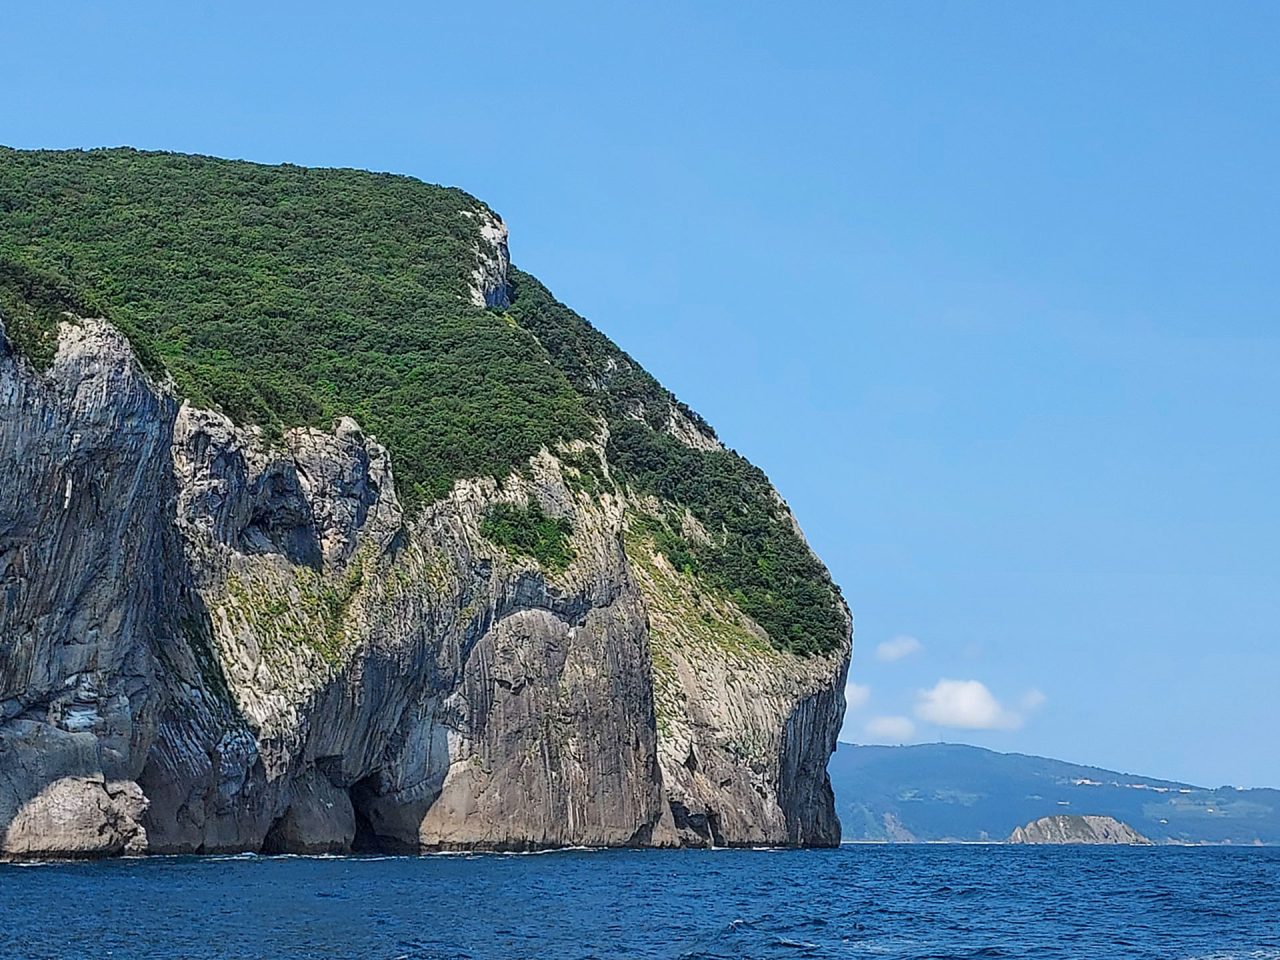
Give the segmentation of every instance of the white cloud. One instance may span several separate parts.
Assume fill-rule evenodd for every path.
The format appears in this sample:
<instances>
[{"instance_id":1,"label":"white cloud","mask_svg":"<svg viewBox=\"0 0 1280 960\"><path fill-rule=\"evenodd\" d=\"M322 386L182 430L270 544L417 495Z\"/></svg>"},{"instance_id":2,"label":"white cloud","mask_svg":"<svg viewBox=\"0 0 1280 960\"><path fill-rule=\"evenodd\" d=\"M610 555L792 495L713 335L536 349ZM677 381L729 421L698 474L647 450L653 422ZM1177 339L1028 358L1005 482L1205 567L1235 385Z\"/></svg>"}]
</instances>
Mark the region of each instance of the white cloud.
<instances>
[{"instance_id":1,"label":"white cloud","mask_svg":"<svg viewBox=\"0 0 1280 960\"><path fill-rule=\"evenodd\" d=\"M865 727L865 732L870 741L882 743L899 744L911 739L915 732L915 725L910 718L903 716L877 716L868 721Z\"/></svg>"},{"instance_id":2,"label":"white cloud","mask_svg":"<svg viewBox=\"0 0 1280 960\"><path fill-rule=\"evenodd\" d=\"M856 684L851 682L846 685L845 690L845 697L847 709L851 710L859 708L865 705L869 700L871 691L869 686Z\"/></svg>"},{"instance_id":3,"label":"white cloud","mask_svg":"<svg viewBox=\"0 0 1280 960\"><path fill-rule=\"evenodd\" d=\"M1045 702L1047 698L1043 692L1036 688L1030 688L1023 696L1020 701L1020 706L1024 712L1029 712L1035 710Z\"/></svg>"},{"instance_id":4,"label":"white cloud","mask_svg":"<svg viewBox=\"0 0 1280 960\"><path fill-rule=\"evenodd\" d=\"M917 638L906 635L900 635L881 643L877 646L875 654L878 660L885 662L895 662L917 653L923 649L923 645Z\"/></svg>"},{"instance_id":5,"label":"white cloud","mask_svg":"<svg viewBox=\"0 0 1280 960\"><path fill-rule=\"evenodd\" d=\"M975 679L966 681L942 679L932 689L919 691L915 711L918 718L944 727L966 729L1013 729L1021 725L1023 719L1019 714L1005 709L985 685Z\"/></svg>"}]
</instances>

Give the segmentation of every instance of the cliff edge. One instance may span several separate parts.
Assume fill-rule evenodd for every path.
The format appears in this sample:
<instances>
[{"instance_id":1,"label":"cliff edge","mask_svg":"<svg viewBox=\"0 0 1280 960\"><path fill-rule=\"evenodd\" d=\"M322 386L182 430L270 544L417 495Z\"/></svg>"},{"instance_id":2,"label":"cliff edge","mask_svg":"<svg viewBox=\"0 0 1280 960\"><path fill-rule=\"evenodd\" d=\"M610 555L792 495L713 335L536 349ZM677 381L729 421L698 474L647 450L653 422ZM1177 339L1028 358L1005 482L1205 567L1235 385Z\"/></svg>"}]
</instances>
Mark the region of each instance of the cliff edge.
<instances>
[{"instance_id":1,"label":"cliff edge","mask_svg":"<svg viewBox=\"0 0 1280 960\"><path fill-rule=\"evenodd\" d=\"M826 766L840 725L853 628L846 606L768 481L595 329L510 265L505 224L461 192L355 171L310 171L132 151L32 153L0 150L0 856L26 857L229 851L316 852L612 846L832 845L840 838Z\"/></svg>"}]
</instances>

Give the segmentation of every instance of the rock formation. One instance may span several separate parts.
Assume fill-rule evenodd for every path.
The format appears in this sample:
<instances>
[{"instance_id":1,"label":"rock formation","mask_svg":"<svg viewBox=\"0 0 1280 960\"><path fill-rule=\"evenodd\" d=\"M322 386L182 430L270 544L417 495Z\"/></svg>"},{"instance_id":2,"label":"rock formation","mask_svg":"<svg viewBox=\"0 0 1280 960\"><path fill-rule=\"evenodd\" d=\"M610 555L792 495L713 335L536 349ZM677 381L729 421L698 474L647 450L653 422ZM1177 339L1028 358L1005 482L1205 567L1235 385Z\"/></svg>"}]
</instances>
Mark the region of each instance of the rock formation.
<instances>
[{"instance_id":1,"label":"rock formation","mask_svg":"<svg viewBox=\"0 0 1280 960\"><path fill-rule=\"evenodd\" d=\"M1057 815L1038 819L1015 829L1006 842L1013 844L1147 844L1152 842L1127 825L1107 816L1083 815Z\"/></svg>"},{"instance_id":2,"label":"rock formation","mask_svg":"<svg viewBox=\"0 0 1280 960\"><path fill-rule=\"evenodd\" d=\"M0 856L98 856L150 852L520 849L573 845L828 845L840 840L826 767L841 720L852 621L837 649L805 657L779 648L733 601L673 566L643 530L652 502L609 476L607 423L596 437L545 448L505 477L459 479L444 497L407 509L397 494L393 458L350 417L273 436L184 399L172 380L143 368L129 340L105 319L67 314L58 323L56 356L46 371L22 356L0 326ZM569 522L571 561L555 570L494 543L482 532L487 511L502 503L537 507ZM495 218L485 222L471 290L477 304L506 305L506 231ZM669 429L684 444L716 444L682 414ZM598 462L604 483L583 483L582 458Z\"/></svg>"}]
</instances>

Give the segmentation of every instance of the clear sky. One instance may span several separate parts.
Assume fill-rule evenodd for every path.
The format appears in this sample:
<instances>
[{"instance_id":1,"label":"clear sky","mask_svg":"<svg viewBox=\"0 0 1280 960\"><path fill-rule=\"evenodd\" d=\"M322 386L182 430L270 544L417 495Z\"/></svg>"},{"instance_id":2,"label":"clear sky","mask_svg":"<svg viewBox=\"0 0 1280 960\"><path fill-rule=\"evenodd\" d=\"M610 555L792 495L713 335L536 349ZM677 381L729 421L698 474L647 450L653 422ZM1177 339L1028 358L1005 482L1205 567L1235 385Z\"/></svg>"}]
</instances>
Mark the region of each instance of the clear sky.
<instances>
[{"instance_id":1,"label":"clear sky","mask_svg":"<svg viewBox=\"0 0 1280 960\"><path fill-rule=\"evenodd\" d=\"M1273 3L1015 2L643 3L63 3L6 5L0 141L22 148L131 144L276 162L380 168L462 187L491 203L511 226L513 258L620 343L772 475L843 587L858 619L849 740L957 740L1211 784L1280 784L1280 55L1280 6Z\"/></svg>"}]
</instances>

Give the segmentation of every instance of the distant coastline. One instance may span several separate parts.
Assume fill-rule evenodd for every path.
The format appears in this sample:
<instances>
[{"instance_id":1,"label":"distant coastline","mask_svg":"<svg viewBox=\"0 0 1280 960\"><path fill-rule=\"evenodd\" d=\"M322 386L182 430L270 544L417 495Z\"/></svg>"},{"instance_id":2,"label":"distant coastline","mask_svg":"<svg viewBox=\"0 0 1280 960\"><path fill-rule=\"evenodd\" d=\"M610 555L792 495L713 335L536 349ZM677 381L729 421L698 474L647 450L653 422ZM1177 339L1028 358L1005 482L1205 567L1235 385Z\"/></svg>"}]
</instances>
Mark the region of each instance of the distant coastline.
<instances>
[{"instance_id":1,"label":"distant coastline","mask_svg":"<svg viewBox=\"0 0 1280 960\"><path fill-rule=\"evenodd\" d=\"M1038 847L1047 845L1015 844L1005 840L965 840L943 839L908 841L898 841L879 839L842 839L839 846L866 846L907 847L950 846ZM1219 842L1193 842L1173 840L1166 840L1152 843L1148 846L1167 847L1196 848L1268 849L1280 847L1280 842L1272 842L1234 843L1229 841ZM1130 845L1118 844L1118 848Z\"/></svg>"},{"instance_id":2,"label":"distant coastline","mask_svg":"<svg viewBox=\"0 0 1280 960\"><path fill-rule=\"evenodd\" d=\"M966 745L860 746L841 742L829 766L844 842L1002 844L1016 828L1045 817L1070 813L1113 817L1159 845L1252 847L1280 845L1280 790L1265 788L1206 787L1021 754L1006 754Z\"/></svg>"}]
</instances>

